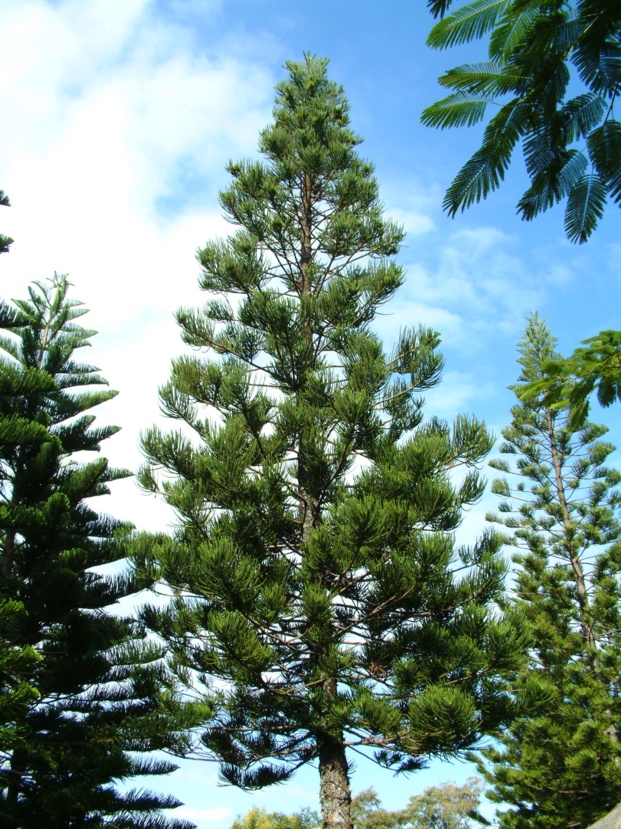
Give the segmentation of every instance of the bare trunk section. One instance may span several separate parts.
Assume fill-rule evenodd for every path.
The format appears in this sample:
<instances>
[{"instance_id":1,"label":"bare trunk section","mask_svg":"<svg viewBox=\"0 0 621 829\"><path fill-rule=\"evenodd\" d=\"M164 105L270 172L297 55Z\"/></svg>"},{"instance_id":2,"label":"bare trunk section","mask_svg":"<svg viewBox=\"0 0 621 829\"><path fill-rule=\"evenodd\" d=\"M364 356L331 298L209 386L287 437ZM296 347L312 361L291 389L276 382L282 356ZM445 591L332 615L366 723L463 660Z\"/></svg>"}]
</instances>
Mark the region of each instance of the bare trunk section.
<instances>
[{"instance_id":1,"label":"bare trunk section","mask_svg":"<svg viewBox=\"0 0 621 829\"><path fill-rule=\"evenodd\" d=\"M46 352L47 344L48 339L51 327L51 314L50 319L47 323L44 330L43 334L40 348L38 364L37 365L40 370L42 370L43 360Z\"/></svg>"},{"instance_id":2,"label":"bare trunk section","mask_svg":"<svg viewBox=\"0 0 621 829\"><path fill-rule=\"evenodd\" d=\"M301 227L300 273L299 288L300 294L311 293L311 286L308 271L312 258L312 182L309 173L304 173L303 177L301 197L302 206ZM312 336L312 332L309 327L307 333Z\"/></svg>"},{"instance_id":3,"label":"bare trunk section","mask_svg":"<svg viewBox=\"0 0 621 829\"><path fill-rule=\"evenodd\" d=\"M320 803L323 829L353 829L351 814L351 795L348 766L342 741L325 739L319 746Z\"/></svg>"},{"instance_id":4,"label":"bare trunk section","mask_svg":"<svg viewBox=\"0 0 621 829\"><path fill-rule=\"evenodd\" d=\"M577 552L570 536L572 523L565 495L561 464L555 440L554 426L550 409L546 406L545 411L548 434L550 444L558 499L561 505L563 517L563 523L568 541L568 552L570 564L574 574L578 603L580 610L580 623L584 639L590 649L595 649L595 640L589 619L589 599L586 587L582 565Z\"/></svg>"}]
</instances>

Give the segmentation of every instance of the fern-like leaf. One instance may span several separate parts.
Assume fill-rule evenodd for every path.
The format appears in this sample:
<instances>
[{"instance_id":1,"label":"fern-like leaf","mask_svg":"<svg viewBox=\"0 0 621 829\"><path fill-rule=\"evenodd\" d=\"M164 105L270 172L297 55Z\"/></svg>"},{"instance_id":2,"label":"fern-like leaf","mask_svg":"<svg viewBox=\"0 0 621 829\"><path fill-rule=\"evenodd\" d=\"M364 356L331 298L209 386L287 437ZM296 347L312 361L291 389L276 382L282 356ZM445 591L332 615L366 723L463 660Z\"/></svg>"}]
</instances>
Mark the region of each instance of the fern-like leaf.
<instances>
[{"instance_id":1,"label":"fern-like leaf","mask_svg":"<svg viewBox=\"0 0 621 829\"><path fill-rule=\"evenodd\" d=\"M512 7L501 18L498 25L494 29L490 38L489 53L491 58L507 60L521 43L525 40L540 11L539 2L532 2L515 11Z\"/></svg>"},{"instance_id":2,"label":"fern-like leaf","mask_svg":"<svg viewBox=\"0 0 621 829\"><path fill-rule=\"evenodd\" d=\"M618 94L621 83L621 45L618 41L618 32L616 43L607 43L604 48L590 37L591 33L588 29L577 45L572 56L572 61L577 68L581 80L594 91L606 95ZM621 21L618 26L621 28Z\"/></svg>"},{"instance_id":3,"label":"fern-like leaf","mask_svg":"<svg viewBox=\"0 0 621 829\"><path fill-rule=\"evenodd\" d=\"M598 174L594 172L585 174L572 189L569 195L565 216L565 230L568 238L572 241L580 243L585 243L602 217L606 199L606 188Z\"/></svg>"},{"instance_id":4,"label":"fern-like leaf","mask_svg":"<svg viewBox=\"0 0 621 829\"><path fill-rule=\"evenodd\" d=\"M490 61L476 64L459 66L449 70L446 74L439 78L439 83L448 88L467 91L473 94L479 94L493 96L501 96L513 90L522 80L520 73L510 72L504 63L497 61Z\"/></svg>"},{"instance_id":5,"label":"fern-like leaf","mask_svg":"<svg viewBox=\"0 0 621 829\"><path fill-rule=\"evenodd\" d=\"M607 190L615 202L619 202L621 198L621 122L612 119L607 121L599 127L591 132L587 140L587 144L589 155L597 172L606 185Z\"/></svg>"},{"instance_id":6,"label":"fern-like leaf","mask_svg":"<svg viewBox=\"0 0 621 829\"><path fill-rule=\"evenodd\" d=\"M559 172L558 178L561 198L567 195L585 173L588 163L585 154L575 149L570 149L567 154L567 160Z\"/></svg>"},{"instance_id":7,"label":"fern-like leaf","mask_svg":"<svg viewBox=\"0 0 621 829\"><path fill-rule=\"evenodd\" d=\"M427 43L430 47L441 49L468 42L481 37L488 31L493 28L500 14L502 14L508 4L508 0L473 0L475 1L459 9L454 13L444 18L434 26L429 35Z\"/></svg>"},{"instance_id":8,"label":"fern-like leaf","mask_svg":"<svg viewBox=\"0 0 621 829\"><path fill-rule=\"evenodd\" d=\"M483 120L489 99L474 96L466 91L459 91L433 104L422 112L421 120L423 124L442 129L455 126L471 126Z\"/></svg>"},{"instance_id":9,"label":"fern-like leaf","mask_svg":"<svg viewBox=\"0 0 621 829\"><path fill-rule=\"evenodd\" d=\"M586 156L575 149L564 152L557 160L558 169L545 170L534 177L530 188L524 193L517 206L517 211L523 220L529 221L558 202L568 194L585 172L587 165Z\"/></svg>"},{"instance_id":10,"label":"fern-like leaf","mask_svg":"<svg viewBox=\"0 0 621 829\"><path fill-rule=\"evenodd\" d=\"M481 147L462 168L447 191L443 204L444 209L453 217L459 209L464 210L485 197L499 186L510 162L511 154L524 129L524 122L527 115L527 107L517 99L506 104L490 122L486 129L483 143Z\"/></svg>"},{"instance_id":11,"label":"fern-like leaf","mask_svg":"<svg viewBox=\"0 0 621 829\"><path fill-rule=\"evenodd\" d=\"M452 0L428 0L427 5L430 11L434 18L442 18L446 13L452 2Z\"/></svg>"},{"instance_id":12,"label":"fern-like leaf","mask_svg":"<svg viewBox=\"0 0 621 829\"><path fill-rule=\"evenodd\" d=\"M528 173L532 179L544 173L554 162L557 148L555 148L553 136L551 130L544 128L530 133L524 142L524 154Z\"/></svg>"},{"instance_id":13,"label":"fern-like leaf","mask_svg":"<svg viewBox=\"0 0 621 829\"><path fill-rule=\"evenodd\" d=\"M564 118L564 128L565 138L568 143L587 136L603 116L607 105L605 99L599 95L589 92L571 99L560 110L562 118Z\"/></svg>"}]
</instances>

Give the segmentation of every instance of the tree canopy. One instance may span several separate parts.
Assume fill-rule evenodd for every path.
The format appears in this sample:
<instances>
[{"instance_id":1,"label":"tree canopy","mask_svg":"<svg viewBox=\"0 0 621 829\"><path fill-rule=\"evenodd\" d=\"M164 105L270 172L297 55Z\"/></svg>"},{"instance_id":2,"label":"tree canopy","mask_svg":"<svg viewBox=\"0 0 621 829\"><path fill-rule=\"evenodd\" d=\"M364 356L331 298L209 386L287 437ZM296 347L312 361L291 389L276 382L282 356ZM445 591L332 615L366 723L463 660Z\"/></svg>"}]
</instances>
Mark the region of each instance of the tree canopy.
<instances>
[{"instance_id":1,"label":"tree canopy","mask_svg":"<svg viewBox=\"0 0 621 829\"><path fill-rule=\"evenodd\" d=\"M568 408L571 428L578 428L586 421L590 410L590 397L595 391L598 402L604 407L608 407L616 401L621 401L621 331L606 330L586 340L567 358L560 357L547 359L541 364L541 375L521 389L520 394L524 397L535 395L544 395L548 405L553 408Z\"/></svg>"},{"instance_id":2,"label":"tree canopy","mask_svg":"<svg viewBox=\"0 0 621 829\"><path fill-rule=\"evenodd\" d=\"M585 243L603 215L607 199L615 205L621 204L621 123L614 115L621 88L621 4L604 0L474 0L443 16L452 7L452 0L429 0L428 4L434 15L443 17L432 29L427 42L432 48L443 49L489 36L487 61L458 66L445 73L438 81L452 93L424 110L423 123L440 128L474 125L485 120L489 108L495 111L486 126L481 146L461 169L446 193L443 207L452 215L471 206L499 187L510 164L514 148L521 142L531 183L517 204L518 215L529 221L558 202L566 201L565 230L570 241Z\"/></svg>"}]
</instances>

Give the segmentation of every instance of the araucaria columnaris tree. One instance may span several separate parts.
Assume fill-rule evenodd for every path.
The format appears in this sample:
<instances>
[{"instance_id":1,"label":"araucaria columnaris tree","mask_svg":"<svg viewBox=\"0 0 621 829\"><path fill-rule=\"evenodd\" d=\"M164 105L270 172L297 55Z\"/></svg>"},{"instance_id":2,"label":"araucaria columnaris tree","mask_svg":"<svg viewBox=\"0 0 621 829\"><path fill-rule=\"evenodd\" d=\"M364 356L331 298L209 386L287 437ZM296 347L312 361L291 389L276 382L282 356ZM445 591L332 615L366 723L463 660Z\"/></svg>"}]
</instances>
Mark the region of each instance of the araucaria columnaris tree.
<instances>
[{"instance_id":1,"label":"araucaria columnaris tree","mask_svg":"<svg viewBox=\"0 0 621 829\"><path fill-rule=\"evenodd\" d=\"M436 333L421 329L402 332L390 358L369 323L404 281L403 271L393 260L404 234L383 216L372 165L355 152L360 140L350 129L347 98L326 75L327 61L307 57L302 63L287 63L288 78L277 86L273 124L262 131L259 146L264 160L229 164L233 183L220 197L228 219L239 229L227 240L208 243L200 252L201 286L210 296L202 310L177 313L184 341L208 355L179 358L161 395L164 411L191 429L169 434L153 428L143 439L148 462L142 474L143 486L163 493L181 520L176 539L160 547L151 572L185 593L158 625L184 662L216 681L212 690L213 716L201 738L208 755L221 760L224 779L248 789L284 780L305 762L318 761L323 825L351 828L348 751L362 751L390 769L414 770L430 756L457 753L504 720L510 708L503 677L513 669L520 645L509 627L488 611L502 589L504 568L496 535L489 533L471 549L455 550L453 533L460 523L462 508L479 500L483 486L477 468L492 442L481 422L461 416L452 427L436 419L423 423L421 391L438 383L441 367Z\"/></svg>"},{"instance_id":2,"label":"araucaria columnaris tree","mask_svg":"<svg viewBox=\"0 0 621 829\"><path fill-rule=\"evenodd\" d=\"M33 284L28 301L16 301L13 308L1 304L0 410L0 682L0 824L8 829L82 829L112 826L116 829L189 829L190 823L166 819L159 809L179 805L175 799L141 791L118 791L114 783L135 775L168 773L175 765L143 755L152 748L183 748L174 728L186 724L160 666L161 649L143 643L144 632L138 624L104 609L136 590L134 582L118 568L105 576L99 568L125 557L120 535L127 534L127 526L95 511L92 500L107 493L109 483L130 473L110 468L105 458L87 459L118 427L94 427L92 409L114 396L93 367L76 360L76 351L88 345L92 333L78 323L85 309L67 297L68 281L58 276L49 284Z\"/></svg>"},{"instance_id":3,"label":"araucaria columnaris tree","mask_svg":"<svg viewBox=\"0 0 621 829\"><path fill-rule=\"evenodd\" d=\"M619 682L621 671L621 624L619 575L621 568L621 525L618 519L620 473L603 466L613 447L601 440L607 429L588 423L581 429L571 426L568 408L550 408L544 396L529 396L512 409L512 425L503 432L505 442L500 449L508 458L494 461L494 467L512 476L495 482L495 491L503 498L499 515L490 517L511 529L518 548L515 609L528 621L533 641L530 664L516 686L519 693L537 683L541 703L529 718L516 720L502 736L502 747L486 750L488 765L480 769L494 786L494 799L517 807L500 815L500 825L506 829L559 829L588 827L621 800L621 764ZM522 371L514 392L522 398L524 387L540 379L545 362L560 357L554 353L555 342L545 324L534 315L530 320L520 347Z\"/></svg>"}]
</instances>

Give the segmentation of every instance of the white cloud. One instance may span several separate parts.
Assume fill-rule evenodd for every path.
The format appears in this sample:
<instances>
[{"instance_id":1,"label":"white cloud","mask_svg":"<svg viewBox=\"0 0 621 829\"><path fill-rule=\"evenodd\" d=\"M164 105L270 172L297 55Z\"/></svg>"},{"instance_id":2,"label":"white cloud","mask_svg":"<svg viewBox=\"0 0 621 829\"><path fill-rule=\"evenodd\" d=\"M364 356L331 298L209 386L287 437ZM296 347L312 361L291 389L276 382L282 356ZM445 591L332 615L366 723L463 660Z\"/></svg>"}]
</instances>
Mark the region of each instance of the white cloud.
<instances>
[{"instance_id":1,"label":"white cloud","mask_svg":"<svg viewBox=\"0 0 621 829\"><path fill-rule=\"evenodd\" d=\"M405 206L395 207L388 206L386 212L387 217L391 220L401 225L405 231L407 235L404 241L404 247L408 247L411 239L428 233L435 228L433 220L429 214L431 212L425 204L418 204L412 199L410 204Z\"/></svg>"},{"instance_id":2,"label":"white cloud","mask_svg":"<svg viewBox=\"0 0 621 829\"><path fill-rule=\"evenodd\" d=\"M167 379L170 358L182 349L172 314L182 304L198 305L203 301L196 284L195 249L211 237L229 232L217 202L217 190L228 181L224 167L229 158L254 154L258 131L268 122L275 79L258 59L227 52L222 43L194 50L194 31L155 14L151 0L66 0L53 4L35 0L4 3L0 11L3 45L0 63L4 129L0 135L0 185L11 198L12 208L2 211L2 231L16 239L9 256L2 257L3 296L24 296L29 281L65 272L75 284L72 294L92 310L83 323L100 331L86 359L98 365L120 396L96 413L103 422L118 422L124 429L105 446L113 464L135 468L141 460L137 448L138 432L158 418L156 387ZM165 508L134 492L132 483L118 483L121 518L132 514L139 524L166 524L170 517ZM174 201L174 218L169 217L165 199Z\"/></svg>"},{"instance_id":3,"label":"white cloud","mask_svg":"<svg viewBox=\"0 0 621 829\"><path fill-rule=\"evenodd\" d=\"M458 345L469 350L485 347L487 341L499 333L513 333L521 327L524 316L543 302L547 281L538 270L532 272L515 246L514 240L496 229L486 227L454 231L435 246L429 244L425 256L421 258L419 250L413 253L411 263L406 262L408 281L401 294L400 308L406 305L418 309L420 321L438 328L442 333L443 341L452 346ZM467 327L469 337L463 338Z\"/></svg>"}]
</instances>

